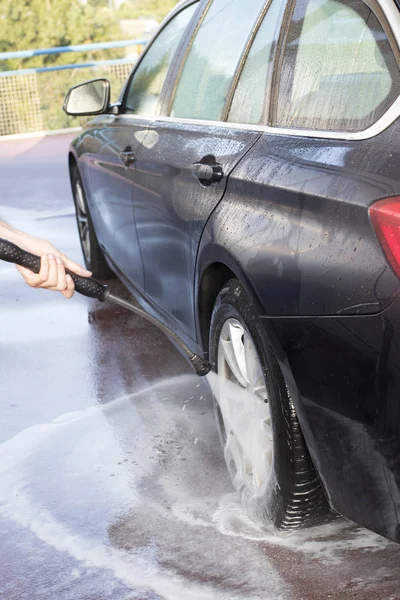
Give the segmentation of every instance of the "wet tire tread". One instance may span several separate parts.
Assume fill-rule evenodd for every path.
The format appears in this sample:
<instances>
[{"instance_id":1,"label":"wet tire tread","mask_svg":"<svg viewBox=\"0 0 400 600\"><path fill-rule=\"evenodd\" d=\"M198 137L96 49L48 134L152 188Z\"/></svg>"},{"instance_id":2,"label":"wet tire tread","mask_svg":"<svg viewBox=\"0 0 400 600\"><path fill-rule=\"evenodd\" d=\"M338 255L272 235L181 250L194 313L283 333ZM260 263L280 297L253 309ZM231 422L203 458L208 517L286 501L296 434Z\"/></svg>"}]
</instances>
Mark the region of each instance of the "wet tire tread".
<instances>
[{"instance_id":1,"label":"wet tire tread","mask_svg":"<svg viewBox=\"0 0 400 600\"><path fill-rule=\"evenodd\" d=\"M290 395L275 355L258 333L262 329L254 309L238 279L231 279L219 294L212 316L210 334L210 355L212 362L215 355L215 337L213 333L217 326L220 312L227 303L232 306L240 313L255 342L257 337L262 348L260 354L264 353L269 366L273 368L276 386L279 391L277 401L278 429L285 442L284 466L280 475L276 475L278 492L274 489L274 503L267 496L263 501L265 507L260 509L267 521L272 522L277 529L290 530L317 525L332 520L333 514L330 509L325 493L308 451L292 399ZM277 459L281 462L282 456ZM267 370L264 364L266 376Z\"/></svg>"},{"instance_id":2,"label":"wet tire tread","mask_svg":"<svg viewBox=\"0 0 400 600\"><path fill-rule=\"evenodd\" d=\"M86 258L81 238L80 241L85 262L86 268L92 272L94 278L103 279L105 280L114 278L115 275L108 265L104 254L98 242L90 212L87 202L83 184L77 165L72 167L71 178L72 191L74 199L75 207L78 205L75 197L75 184L79 179L83 192L86 212L91 239L91 259L89 262ZM79 226L78 228L78 235L79 233Z\"/></svg>"}]
</instances>

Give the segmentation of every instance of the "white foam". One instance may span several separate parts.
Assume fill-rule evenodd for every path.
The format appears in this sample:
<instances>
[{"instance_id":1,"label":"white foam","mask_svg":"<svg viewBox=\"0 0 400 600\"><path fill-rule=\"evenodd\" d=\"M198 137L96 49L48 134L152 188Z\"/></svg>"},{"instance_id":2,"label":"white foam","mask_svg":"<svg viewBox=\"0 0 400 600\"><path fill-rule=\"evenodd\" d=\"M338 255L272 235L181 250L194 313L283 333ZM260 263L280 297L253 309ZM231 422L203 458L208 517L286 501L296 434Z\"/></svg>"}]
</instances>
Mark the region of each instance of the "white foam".
<instances>
[{"instance_id":1,"label":"white foam","mask_svg":"<svg viewBox=\"0 0 400 600\"><path fill-rule=\"evenodd\" d=\"M160 381L134 394L121 397L105 405L95 406L62 415L51 421L27 429L0 445L0 515L29 530L38 538L59 552L66 552L81 564L70 575L72 581L85 576L85 568L98 568L132 589L150 589L167 600L275 600L293 597L291 591L282 581L264 550L265 544L307 554L332 565L348 557L348 551L373 552L385 548L390 542L346 522L341 522L291 534L273 534L253 522L244 512L230 486L223 463L218 464L217 437L212 413L198 408L201 391L194 398L193 391L198 380L193 376L182 376ZM245 556L245 572L238 568Z\"/></svg>"},{"instance_id":2,"label":"white foam","mask_svg":"<svg viewBox=\"0 0 400 600\"><path fill-rule=\"evenodd\" d=\"M188 410L183 414L176 399L177 391L192 387L196 379L190 375L159 382L133 395L120 398L103 406L97 406L59 416L51 422L31 427L0 445L0 515L29 530L38 538L59 552L65 552L81 563L82 567L103 569L132 589L150 589L167 600L256 600L262 590L264 600L277 600L288 597L280 578L266 558L255 548L250 550L246 569L249 581L242 592L237 591L235 566L231 564L231 545L227 538L218 534L210 518L218 498L207 491L202 498L187 478L192 472L191 467L183 473L178 453L184 444L185 459L200 468L202 444L193 445L193 439L199 436L196 421L188 422ZM156 444L169 444L172 449L165 458L172 463L164 471L153 457ZM122 530L127 530L132 549L126 552L113 542L113 529L121 524ZM206 583L209 575L211 580L220 576L224 583L216 586ZM134 457L136 465L130 469L124 461L128 454ZM185 573L205 573L197 580L190 581ZM147 544L136 540L150 535L152 541ZM157 497L146 487L148 482L157 490ZM80 569L71 573L72 581L79 577ZM179 439L178 434L185 435L185 428L190 439ZM235 585L229 589L230 577ZM210 540L209 530L215 531ZM77 514L77 522L71 520Z\"/></svg>"},{"instance_id":3,"label":"white foam","mask_svg":"<svg viewBox=\"0 0 400 600\"><path fill-rule=\"evenodd\" d=\"M340 560L340 554L348 550L378 551L393 543L378 535L356 526L343 519L323 526L292 532L274 532L272 525L269 529L254 522L243 509L236 494L230 494L221 499L218 509L214 512L213 521L219 531L225 535L255 541L261 541L273 546L283 546L294 550L308 553L325 560L336 562ZM222 389L226 397L219 400L223 411L226 398L239 402L249 402L245 396L246 392L239 386L225 379L222 387L220 379L216 373L212 372L206 377L215 397L219 398ZM242 435L250 436L249 443L254 432L242 430ZM256 451L261 452L260 447Z\"/></svg>"},{"instance_id":4,"label":"white foam","mask_svg":"<svg viewBox=\"0 0 400 600\"><path fill-rule=\"evenodd\" d=\"M236 494L231 494L221 499L219 507L213 516L213 521L220 532L226 535L266 543L270 545L286 547L292 550L310 554L318 558L334 563L340 561L342 553L349 550L361 550L370 552L379 551L394 543L372 532L357 526L344 519L316 527L292 532L271 532L254 522L243 509Z\"/></svg>"}]
</instances>

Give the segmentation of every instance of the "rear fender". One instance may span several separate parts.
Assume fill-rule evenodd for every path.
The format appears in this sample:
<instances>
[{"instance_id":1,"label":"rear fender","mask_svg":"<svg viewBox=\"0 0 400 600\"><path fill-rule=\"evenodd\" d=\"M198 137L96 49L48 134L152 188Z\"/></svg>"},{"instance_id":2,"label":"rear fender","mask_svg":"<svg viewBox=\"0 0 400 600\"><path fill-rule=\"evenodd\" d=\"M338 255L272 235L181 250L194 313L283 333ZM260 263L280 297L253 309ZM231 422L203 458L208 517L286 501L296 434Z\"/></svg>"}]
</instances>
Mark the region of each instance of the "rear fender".
<instances>
[{"instance_id":1,"label":"rear fender","mask_svg":"<svg viewBox=\"0 0 400 600\"><path fill-rule=\"evenodd\" d=\"M211 265L222 265L228 268L232 272L232 276L238 279L245 289L258 315L262 316L262 306L250 282L243 269L236 259L225 249L219 245L210 241L206 244L204 234L198 257L196 273L195 289L196 307L196 332L198 341L202 339L199 304L199 298L201 285L204 274ZM266 333L264 341L270 345L279 363L293 397L297 395L295 383L291 371L290 367L273 325L267 319L263 319L263 328ZM204 348L204 354L208 353L208 348Z\"/></svg>"},{"instance_id":2,"label":"rear fender","mask_svg":"<svg viewBox=\"0 0 400 600\"><path fill-rule=\"evenodd\" d=\"M262 305L249 279L246 275L238 260L223 247L212 240L208 226L203 234L197 262L195 288L196 308L195 312L196 318L196 330L199 346L202 339L202 332L199 307L199 298L203 276L212 265L222 265L230 270L231 274L240 281L254 305L257 315L263 317ZM313 439L307 414L289 362L272 320L264 317L260 321L263 343L273 351L284 377L288 392L295 408L307 445L311 451L311 455L313 458ZM208 357L208 347L204 349L204 355Z\"/></svg>"}]
</instances>

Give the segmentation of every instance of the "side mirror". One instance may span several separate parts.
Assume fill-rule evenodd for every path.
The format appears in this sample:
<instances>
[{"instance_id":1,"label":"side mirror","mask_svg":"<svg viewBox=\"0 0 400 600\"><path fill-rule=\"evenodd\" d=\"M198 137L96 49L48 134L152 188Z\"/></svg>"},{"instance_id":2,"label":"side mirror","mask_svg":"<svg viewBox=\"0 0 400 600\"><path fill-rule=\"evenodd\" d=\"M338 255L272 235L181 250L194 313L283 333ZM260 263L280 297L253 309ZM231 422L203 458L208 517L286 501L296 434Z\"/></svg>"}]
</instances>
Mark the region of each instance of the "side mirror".
<instances>
[{"instance_id":1,"label":"side mirror","mask_svg":"<svg viewBox=\"0 0 400 600\"><path fill-rule=\"evenodd\" d=\"M86 116L102 114L108 109L110 101L110 82L106 79L96 79L77 85L70 89L64 101L63 108L66 114L74 116Z\"/></svg>"}]
</instances>

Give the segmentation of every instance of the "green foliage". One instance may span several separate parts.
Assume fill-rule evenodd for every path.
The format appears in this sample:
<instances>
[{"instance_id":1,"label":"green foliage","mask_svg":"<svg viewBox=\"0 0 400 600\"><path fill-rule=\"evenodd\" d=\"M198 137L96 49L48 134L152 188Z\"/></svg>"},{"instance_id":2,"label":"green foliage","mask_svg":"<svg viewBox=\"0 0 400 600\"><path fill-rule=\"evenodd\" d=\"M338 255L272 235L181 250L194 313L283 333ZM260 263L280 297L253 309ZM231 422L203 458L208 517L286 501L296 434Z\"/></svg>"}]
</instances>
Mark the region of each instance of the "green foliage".
<instances>
[{"instance_id":1,"label":"green foliage","mask_svg":"<svg viewBox=\"0 0 400 600\"><path fill-rule=\"evenodd\" d=\"M0 52L51 47L116 40L121 39L122 34L118 24L116 13L108 10L82 4L75 0L0 0ZM116 56L112 51L93 51L95 52L56 54L40 56L29 59L15 59L0 62L0 71L45 66L53 64L62 64L84 62L90 60L100 60L104 58L112 58Z\"/></svg>"},{"instance_id":2,"label":"green foliage","mask_svg":"<svg viewBox=\"0 0 400 600\"><path fill-rule=\"evenodd\" d=\"M73 45L125 39L127 34L121 31L119 24L120 19L133 19L146 16L161 20L175 4L177 0L128 0L118 11L109 9L109 0L90 0L85 5L76 0L0 0L0 52ZM82 81L97 77L106 77L111 81L112 99L116 99L132 65L109 65L99 67L40 73L36 75L7 77L0 81L0 136L5 134L67 127L79 124L81 120L68 117L62 110L63 99L69 88ZM110 58L122 58L126 50L111 49L86 52L46 55L25 59L14 59L0 62L0 71L13 70L97 61Z\"/></svg>"},{"instance_id":3,"label":"green foliage","mask_svg":"<svg viewBox=\"0 0 400 600\"><path fill-rule=\"evenodd\" d=\"M62 108L65 96L70 88L84 81L101 77L105 77L110 81L111 87L111 101L116 101L123 84L127 78L132 66L129 64L117 66L109 65L87 68L37 74L37 83L40 100L40 106L44 130L72 127L80 125L88 120L88 118L81 118L71 117L65 114Z\"/></svg>"},{"instance_id":4,"label":"green foliage","mask_svg":"<svg viewBox=\"0 0 400 600\"><path fill-rule=\"evenodd\" d=\"M119 11L119 18L130 19L141 17L151 17L161 21L177 3L177 0L127 0L121 7Z\"/></svg>"}]
</instances>

